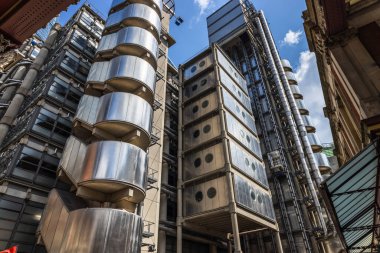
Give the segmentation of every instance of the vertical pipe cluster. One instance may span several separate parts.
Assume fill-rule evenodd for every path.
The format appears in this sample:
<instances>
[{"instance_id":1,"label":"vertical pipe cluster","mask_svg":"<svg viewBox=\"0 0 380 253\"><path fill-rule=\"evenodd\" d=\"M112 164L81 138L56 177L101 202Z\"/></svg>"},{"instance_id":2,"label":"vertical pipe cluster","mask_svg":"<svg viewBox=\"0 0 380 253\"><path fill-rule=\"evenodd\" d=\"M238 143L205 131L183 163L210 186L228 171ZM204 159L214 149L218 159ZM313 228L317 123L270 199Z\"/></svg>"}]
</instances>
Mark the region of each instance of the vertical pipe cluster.
<instances>
[{"instance_id":1,"label":"vertical pipe cluster","mask_svg":"<svg viewBox=\"0 0 380 253\"><path fill-rule=\"evenodd\" d=\"M273 39L271 39L271 35L264 16L262 12L259 12L259 17L256 18L256 22L259 33L263 43L264 49L268 57L270 67L273 72L274 79L285 113L295 144L295 145L303 171L304 171L308 188L315 206L318 223L323 230L324 234L327 234L327 228L324 219L322 210L309 169L309 167L306 161L304 152L303 151L303 147L297 131L297 125L301 124L304 129L303 123L298 121L294 122L293 115L294 108L291 107L294 105L297 111L295 113L299 114L297 106L295 105L293 95L293 104L289 104L289 102L284 89L284 85L278 69L278 64L276 64L276 59L280 60L279 59L277 51L274 46ZM312 166L312 172L315 173L315 163L313 168ZM303 133L307 139L306 132L304 133L301 132L301 139ZM280 68L282 70L281 62L279 60ZM317 173L319 173L318 168L317 169ZM288 89L290 90L288 85Z\"/></svg>"},{"instance_id":2,"label":"vertical pipe cluster","mask_svg":"<svg viewBox=\"0 0 380 253\"><path fill-rule=\"evenodd\" d=\"M21 106L32 86L37 76L38 72L41 68L47 57L50 49L54 43L57 37L58 32L61 28L59 24L55 24L49 33L48 38L47 38L38 55L31 66L19 88L17 89L16 94L11 102L4 115L0 122L0 145L1 145L10 128L10 127L17 115Z\"/></svg>"}]
</instances>

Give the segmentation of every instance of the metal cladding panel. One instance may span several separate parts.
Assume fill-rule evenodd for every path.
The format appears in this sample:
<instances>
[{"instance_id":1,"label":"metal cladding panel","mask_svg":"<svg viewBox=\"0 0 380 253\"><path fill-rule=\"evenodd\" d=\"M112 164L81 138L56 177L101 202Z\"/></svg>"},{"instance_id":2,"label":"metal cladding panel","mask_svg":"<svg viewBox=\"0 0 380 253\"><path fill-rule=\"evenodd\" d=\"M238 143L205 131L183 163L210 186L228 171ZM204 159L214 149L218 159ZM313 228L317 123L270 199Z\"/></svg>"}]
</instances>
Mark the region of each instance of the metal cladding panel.
<instances>
[{"instance_id":1,"label":"metal cladding panel","mask_svg":"<svg viewBox=\"0 0 380 253\"><path fill-rule=\"evenodd\" d=\"M80 209L70 212L69 218L66 229L61 248L59 253L75 252L80 253L101 253L112 252L135 253L140 251L141 244L142 220L140 216L130 213L126 211L107 208L88 208L86 209Z\"/></svg>"},{"instance_id":2,"label":"metal cladding panel","mask_svg":"<svg viewBox=\"0 0 380 253\"><path fill-rule=\"evenodd\" d=\"M136 53L135 57L136 56L142 56L140 51L132 50L127 50L123 48L132 46L141 48L152 56L157 60L158 52L158 42L156 38L148 31L139 27L126 27L114 33L107 35L103 36L100 42L97 50L97 54L112 53L115 51L121 51L119 52L127 51L129 54Z\"/></svg>"},{"instance_id":3,"label":"metal cladding panel","mask_svg":"<svg viewBox=\"0 0 380 253\"><path fill-rule=\"evenodd\" d=\"M263 190L258 186L253 183L246 180L239 176L235 175L234 178L235 190L235 197L237 204L243 206L253 212L261 215L275 222L275 214L273 206L272 199L269 193Z\"/></svg>"},{"instance_id":4,"label":"metal cladding panel","mask_svg":"<svg viewBox=\"0 0 380 253\"><path fill-rule=\"evenodd\" d=\"M193 126L186 129L185 128L184 135L184 150L188 150L200 145L220 136L221 134L221 126L220 119L219 115L213 117Z\"/></svg>"},{"instance_id":5,"label":"metal cladding panel","mask_svg":"<svg viewBox=\"0 0 380 253\"><path fill-rule=\"evenodd\" d=\"M73 210L85 207L85 203L74 195L68 192L60 191L53 188L49 195L47 204L42 215L37 234L41 235L43 241L46 248L48 252L59 252L60 247L64 236L65 229L69 215L69 212Z\"/></svg>"},{"instance_id":6,"label":"metal cladding panel","mask_svg":"<svg viewBox=\"0 0 380 253\"><path fill-rule=\"evenodd\" d=\"M160 34L161 28L161 19L158 13L152 8L144 4L140 4L136 3L137 4L131 4L119 11L109 15L105 25L105 30L108 30L120 26L127 24L137 25L137 22L129 23L133 20L137 20L142 21L148 23L142 28L148 28L153 30L157 38Z\"/></svg>"},{"instance_id":7,"label":"metal cladding panel","mask_svg":"<svg viewBox=\"0 0 380 253\"><path fill-rule=\"evenodd\" d=\"M129 201L138 203L143 200L145 194L146 184L146 179L147 163L148 157L146 152L136 146L124 142L114 141L101 141L93 143L88 146L83 166L81 177L78 184L102 192L115 192L127 188L137 188L140 192L140 196L134 196L129 198Z\"/></svg>"},{"instance_id":8,"label":"metal cladding panel","mask_svg":"<svg viewBox=\"0 0 380 253\"><path fill-rule=\"evenodd\" d=\"M246 109L248 110L252 110L251 107L251 101L250 99L229 75L222 69L220 69L220 80L222 84L227 90L231 92L236 99L238 101L243 104Z\"/></svg>"},{"instance_id":9,"label":"metal cladding panel","mask_svg":"<svg viewBox=\"0 0 380 253\"><path fill-rule=\"evenodd\" d=\"M151 131L151 122L153 114L153 110L149 103L143 99L133 94L120 92L113 92L105 95L99 98L86 95L82 97L78 107L78 111L76 116L76 120L80 121L92 126L96 126L105 130L111 134L116 138L121 138L128 134L134 127L144 131L149 138Z\"/></svg>"},{"instance_id":10,"label":"metal cladding panel","mask_svg":"<svg viewBox=\"0 0 380 253\"><path fill-rule=\"evenodd\" d=\"M263 185L269 187L267 177L264 166L263 162L259 160L251 154L245 150L238 144L231 140L229 141L231 160L232 165L238 170L246 174L252 178L259 182Z\"/></svg>"},{"instance_id":11,"label":"metal cladding panel","mask_svg":"<svg viewBox=\"0 0 380 253\"><path fill-rule=\"evenodd\" d=\"M225 159L224 154L223 145L224 144L221 143L194 153L193 152L185 156L184 161L184 180L188 180L196 177L222 168L225 166Z\"/></svg>"},{"instance_id":12,"label":"metal cladding panel","mask_svg":"<svg viewBox=\"0 0 380 253\"><path fill-rule=\"evenodd\" d=\"M206 91L215 87L217 83L216 80L215 76L215 72L213 71L193 81L192 82L185 85L183 95L184 102L188 101L188 100L201 94Z\"/></svg>"},{"instance_id":13,"label":"metal cladding panel","mask_svg":"<svg viewBox=\"0 0 380 253\"><path fill-rule=\"evenodd\" d=\"M303 115L301 116L304 124L307 131L308 132L315 132L315 127L311 121L310 117L307 115Z\"/></svg>"},{"instance_id":14,"label":"metal cladding panel","mask_svg":"<svg viewBox=\"0 0 380 253\"><path fill-rule=\"evenodd\" d=\"M322 148L322 146L320 141L318 137L315 133L309 133L307 134L311 147L312 145L313 150L318 149L319 149L319 146L321 150ZM314 146L316 147L313 147Z\"/></svg>"},{"instance_id":15,"label":"metal cladding panel","mask_svg":"<svg viewBox=\"0 0 380 253\"><path fill-rule=\"evenodd\" d=\"M87 84L107 84L114 87L117 91L134 92L140 85L144 85L151 93L154 93L156 81L156 72L152 66L146 61L136 56L125 55L116 57L109 61L101 62L95 62L91 68L87 80Z\"/></svg>"},{"instance_id":16,"label":"metal cladding panel","mask_svg":"<svg viewBox=\"0 0 380 253\"><path fill-rule=\"evenodd\" d=\"M148 5L152 5L152 7L156 6L156 8L155 9L160 13L163 7L163 5L162 0L133 0L135 1L127 0L113 0L111 5L110 9L114 9L114 8L119 6L120 5L124 6L132 2L140 2Z\"/></svg>"},{"instance_id":17,"label":"metal cladding panel","mask_svg":"<svg viewBox=\"0 0 380 253\"><path fill-rule=\"evenodd\" d=\"M253 153L258 157L261 159L261 151L259 142L257 138L245 127L239 122L230 114L226 112L226 116L227 128L228 134L235 138L238 141L247 149Z\"/></svg>"},{"instance_id":18,"label":"metal cladding panel","mask_svg":"<svg viewBox=\"0 0 380 253\"><path fill-rule=\"evenodd\" d=\"M94 125L96 121L97 116L99 109L99 99L100 98L87 95L83 95L85 96L82 96L80 101L78 105L78 108L76 114L76 118L81 119L79 120L85 122L89 125Z\"/></svg>"},{"instance_id":19,"label":"metal cladding panel","mask_svg":"<svg viewBox=\"0 0 380 253\"><path fill-rule=\"evenodd\" d=\"M199 60L188 67L185 68L183 73L183 77L184 81L185 81L191 78L209 67L213 64L213 56L210 52L210 54Z\"/></svg>"},{"instance_id":20,"label":"metal cladding panel","mask_svg":"<svg viewBox=\"0 0 380 253\"><path fill-rule=\"evenodd\" d=\"M146 132L147 135L150 136L153 116L153 110L150 104L145 100L135 95L129 93L119 92L113 92L100 97L99 102L100 104L98 114L96 121L96 125L105 124L109 121L124 122L135 126ZM123 127L126 129L121 130L121 137L129 132L127 128ZM119 133L114 132L115 135L119 135ZM108 127L103 127L106 129Z\"/></svg>"},{"instance_id":21,"label":"metal cladding panel","mask_svg":"<svg viewBox=\"0 0 380 253\"><path fill-rule=\"evenodd\" d=\"M220 41L229 35L240 27L245 26L245 21L242 9L240 5L240 0L231 0L221 8L208 17L207 20L209 38L209 42L211 43Z\"/></svg>"},{"instance_id":22,"label":"metal cladding panel","mask_svg":"<svg viewBox=\"0 0 380 253\"><path fill-rule=\"evenodd\" d=\"M324 168L330 170L331 170L331 167L328 159L326 155L327 154L321 153L315 153L314 156L319 168Z\"/></svg>"},{"instance_id":23,"label":"metal cladding panel","mask_svg":"<svg viewBox=\"0 0 380 253\"><path fill-rule=\"evenodd\" d=\"M62 157L58 166L59 170L63 170L70 181L77 187L78 182L80 179L83 166L83 161L84 161L87 149L87 145L75 137L71 135L68 139L65 146Z\"/></svg>"},{"instance_id":24,"label":"metal cladding panel","mask_svg":"<svg viewBox=\"0 0 380 253\"><path fill-rule=\"evenodd\" d=\"M237 102L237 100L228 92L224 89L222 89L222 93L223 97L224 105L231 113L243 122L245 126L251 130L256 133L257 132L254 118L251 114L252 112L251 110L247 110Z\"/></svg>"},{"instance_id":25,"label":"metal cladding panel","mask_svg":"<svg viewBox=\"0 0 380 253\"><path fill-rule=\"evenodd\" d=\"M282 66L285 68L287 68L291 70L292 68L292 67L290 63L287 59L281 59Z\"/></svg>"},{"instance_id":26,"label":"metal cladding panel","mask_svg":"<svg viewBox=\"0 0 380 253\"><path fill-rule=\"evenodd\" d=\"M204 182L200 184L194 185L189 186L184 189L184 213L185 217L198 214L217 209L223 208L228 206L228 189L225 177L220 177L215 179Z\"/></svg>"},{"instance_id":27,"label":"metal cladding panel","mask_svg":"<svg viewBox=\"0 0 380 253\"><path fill-rule=\"evenodd\" d=\"M148 159L147 153L141 149L131 144L117 141L101 141L93 143L87 146L77 138L71 136L68 141L59 167L76 187L83 186L105 194L111 194L124 189L128 189L132 188L137 190L132 197L128 197L130 202L139 202L144 198L146 186L146 175ZM123 193L118 195L122 197Z\"/></svg>"},{"instance_id":28,"label":"metal cladding panel","mask_svg":"<svg viewBox=\"0 0 380 253\"><path fill-rule=\"evenodd\" d=\"M291 88L292 94L293 94L295 98L299 98L302 97L302 94L298 86L299 85L290 85L290 90Z\"/></svg>"},{"instance_id":29,"label":"metal cladding panel","mask_svg":"<svg viewBox=\"0 0 380 253\"><path fill-rule=\"evenodd\" d=\"M302 99L295 99L296 104L298 108L300 111L301 115L307 115L308 113L308 109L306 108Z\"/></svg>"},{"instance_id":30,"label":"metal cladding panel","mask_svg":"<svg viewBox=\"0 0 380 253\"><path fill-rule=\"evenodd\" d=\"M218 108L217 94L218 93L214 92L205 97L203 97L196 101L190 104L186 105L184 109L183 110L183 120L185 125L209 113L217 110Z\"/></svg>"},{"instance_id":31,"label":"metal cladding panel","mask_svg":"<svg viewBox=\"0 0 380 253\"><path fill-rule=\"evenodd\" d=\"M285 74L287 78L290 83L297 83L297 81L296 77L294 73L289 71L286 71Z\"/></svg>"},{"instance_id":32,"label":"metal cladding panel","mask_svg":"<svg viewBox=\"0 0 380 253\"><path fill-rule=\"evenodd\" d=\"M247 83L245 79L244 78L229 60L225 57L221 51L217 50L217 57L219 65L226 71L239 86L246 94L248 94Z\"/></svg>"}]
</instances>

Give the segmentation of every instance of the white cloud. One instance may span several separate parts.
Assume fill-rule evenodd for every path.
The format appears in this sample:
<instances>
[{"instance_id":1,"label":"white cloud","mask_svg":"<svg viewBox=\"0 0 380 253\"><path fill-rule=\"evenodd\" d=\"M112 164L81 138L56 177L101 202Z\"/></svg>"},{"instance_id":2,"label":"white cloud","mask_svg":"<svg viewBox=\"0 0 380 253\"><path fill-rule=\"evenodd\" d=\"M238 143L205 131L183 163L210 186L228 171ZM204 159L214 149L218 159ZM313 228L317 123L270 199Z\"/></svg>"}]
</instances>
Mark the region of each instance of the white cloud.
<instances>
[{"instance_id":1,"label":"white cloud","mask_svg":"<svg viewBox=\"0 0 380 253\"><path fill-rule=\"evenodd\" d=\"M291 45L297 45L300 41L302 33L302 31L301 30L295 31L289 30L285 35L284 39L282 40L282 44Z\"/></svg>"},{"instance_id":2,"label":"white cloud","mask_svg":"<svg viewBox=\"0 0 380 253\"><path fill-rule=\"evenodd\" d=\"M200 9L200 15L201 15L213 4L213 0L194 0L194 3L197 4Z\"/></svg>"},{"instance_id":3,"label":"white cloud","mask_svg":"<svg viewBox=\"0 0 380 253\"><path fill-rule=\"evenodd\" d=\"M325 105L325 103L321 86L317 67L315 54L308 51L304 51L300 53L299 61L299 65L295 72L300 88L304 98L304 102L310 113L310 117L316 128L316 132L320 139L322 143L328 143L332 142L331 130L330 129L329 120L324 117L323 108Z\"/></svg>"}]
</instances>

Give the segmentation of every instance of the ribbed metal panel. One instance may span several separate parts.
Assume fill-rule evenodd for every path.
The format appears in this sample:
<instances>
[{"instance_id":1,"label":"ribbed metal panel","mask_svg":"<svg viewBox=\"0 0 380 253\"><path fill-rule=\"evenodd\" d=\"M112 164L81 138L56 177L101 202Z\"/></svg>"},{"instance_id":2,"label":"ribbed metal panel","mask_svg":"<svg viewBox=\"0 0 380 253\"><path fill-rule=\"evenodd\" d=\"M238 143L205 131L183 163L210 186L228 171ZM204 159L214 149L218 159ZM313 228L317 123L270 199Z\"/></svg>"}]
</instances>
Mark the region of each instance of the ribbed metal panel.
<instances>
[{"instance_id":1,"label":"ribbed metal panel","mask_svg":"<svg viewBox=\"0 0 380 253\"><path fill-rule=\"evenodd\" d=\"M309 111L308 110L304 104L303 100L301 99L296 99L295 101L297 106L299 110L301 115L309 115Z\"/></svg>"},{"instance_id":2,"label":"ribbed metal panel","mask_svg":"<svg viewBox=\"0 0 380 253\"><path fill-rule=\"evenodd\" d=\"M302 99L303 97L303 96L298 86L299 85L290 85L290 88L295 99Z\"/></svg>"}]
</instances>

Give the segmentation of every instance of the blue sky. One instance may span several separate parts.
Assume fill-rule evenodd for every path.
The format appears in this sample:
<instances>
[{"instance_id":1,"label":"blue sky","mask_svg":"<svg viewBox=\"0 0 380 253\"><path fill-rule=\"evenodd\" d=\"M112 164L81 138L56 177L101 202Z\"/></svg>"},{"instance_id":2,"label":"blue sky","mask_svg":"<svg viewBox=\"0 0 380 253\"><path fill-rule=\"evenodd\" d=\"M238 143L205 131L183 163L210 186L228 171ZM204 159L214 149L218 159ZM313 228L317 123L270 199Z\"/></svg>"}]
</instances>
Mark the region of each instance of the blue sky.
<instances>
[{"instance_id":1,"label":"blue sky","mask_svg":"<svg viewBox=\"0 0 380 253\"><path fill-rule=\"evenodd\" d=\"M271 30L280 52L281 57L290 60L296 73L296 75L300 84L300 88L304 95L304 101L307 107L310 108L310 115L317 128L317 132L322 142L332 142L332 139L328 124L328 120L324 118L322 109L324 105L324 102L315 61L315 55L309 52L307 42L303 30L303 26L302 11L306 9L305 0L300 0L296 1L292 0L252 0L257 9L263 10L269 23ZM170 28L170 32L177 42L169 51L170 57L176 65L184 62L208 46L206 17L214 11L226 3L229 0L176 0L176 14L184 19L184 23L180 26L175 26L173 20ZM104 16L106 16L112 0L82 0L78 5L69 7L68 11L61 13L58 21L64 25L67 20L84 2L88 3Z\"/></svg>"}]
</instances>

